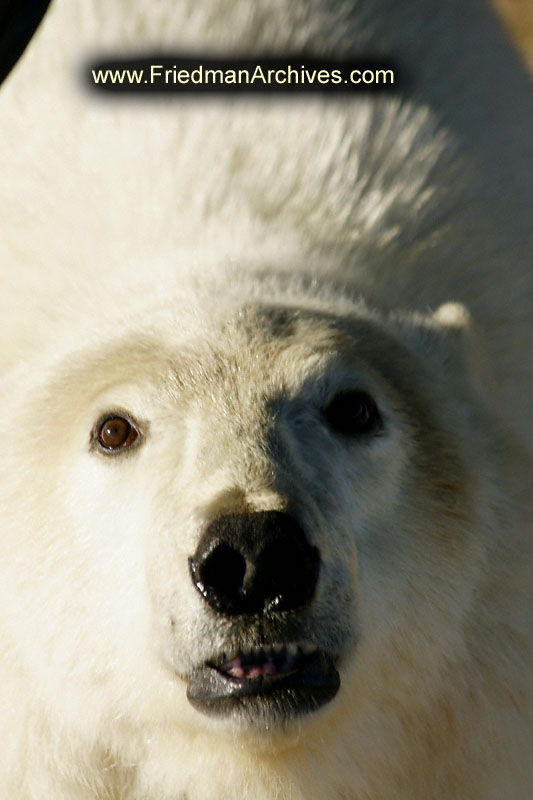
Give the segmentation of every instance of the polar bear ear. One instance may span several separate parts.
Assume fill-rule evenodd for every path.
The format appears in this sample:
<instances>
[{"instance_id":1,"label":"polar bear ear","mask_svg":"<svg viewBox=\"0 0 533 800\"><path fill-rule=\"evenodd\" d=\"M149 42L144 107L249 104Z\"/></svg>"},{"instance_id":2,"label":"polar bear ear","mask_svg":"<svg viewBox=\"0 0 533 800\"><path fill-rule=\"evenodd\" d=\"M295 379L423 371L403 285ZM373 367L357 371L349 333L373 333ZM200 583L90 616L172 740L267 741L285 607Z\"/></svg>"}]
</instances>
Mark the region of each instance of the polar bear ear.
<instances>
[{"instance_id":1,"label":"polar bear ear","mask_svg":"<svg viewBox=\"0 0 533 800\"><path fill-rule=\"evenodd\" d=\"M419 353L430 357L444 368L449 365L456 369L467 361L475 341L474 326L470 313L463 304L456 302L446 302L427 315L416 315L413 320L415 331L415 339L411 342Z\"/></svg>"},{"instance_id":2,"label":"polar bear ear","mask_svg":"<svg viewBox=\"0 0 533 800\"><path fill-rule=\"evenodd\" d=\"M493 384L492 373L480 332L466 307L459 302L447 302L428 314L415 313L400 320L397 330L406 344L414 351L428 361L454 383L463 375L471 387L487 388Z\"/></svg>"},{"instance_id":3,"label":"polar bear ear","mask_svg":"<svg viewBox=\"0 0 533 800\"><path fill-rule=\"evenodd\" d=\"M394 328L404 342L421 355L425 355L445 361L459 357L466 347L474 328L470 314L463 304L456 302L446 302L430 313L415 312L394 314L390 318Z\"/></svg>"},{"instance_id":4,"label":"polar bear ear","mask_svg":"<svg viewBox=\"0 0 533 800\"><path fill-rule=\"evenodd\" d=\"M429 361L441 371L449 371L455 375L461 374L466 368L471 373L471 362L476 361L479 342L476 327L466 307L457 302L446 302L432 312L425 314L418 312L402 315L394 318L393 323L397 333L407 346L416 353Z\"/></svg>"},{"instance_id":5,"label":"polar bear ear","mask_svg":"<svg viewBox=\"0 0 533 800\"><path fill-rule=\"evenodd\" d=\"M476 349L476 334L475 327L470 314L465 306L457 302L446 302L440 306L422 321L421 326L427 330L425 342L429 347L430 353L441 361L444 367L451 363L456 368L469 362L473 349Z\"/></svg>"},{"instance_id":6,"label":"polar bear ear","mask_svg":"<svg viewBox=\"0 0 533 800\"><path fill-rule=\"evenodd\" d=\"M484 343L482 334L466 307L457 302L446 302L433 311L426 314L420 312L408 313L396 316L391 320L396 334L412 353L426 362L430 374L434 374L437 381L442 380L460 396L464 396L465 390L469 397L475 396L484 403L483 397L497 397L498 391L489 354Z\"/></svg>"},{"instance_id":7,"label":"polar bear ear","mask_svg":"<svg viewBox=\"0 0 533 800\"><path fill-rule=\"evenodd\" d=\"M19 59L39 24L51 0L4 0L0 5L0 83L4 80Z\"/></svg>"},{"instance_id":8,"label":"polar bear ear","mask_svg":"<svg viewBox=\"0 0 533 800\"><path fill-rule=\"evenodd\" d=\"M438 341L435 342L435 357L439 360L444 373L454 382L456 376L461 375L483 404L490 398L490 404L500 397L500 390L483 330L477 323L465 306L458 302L447 302L438 307L429 317L429 324L433 326Z\"/></svg>"}]
</instances>

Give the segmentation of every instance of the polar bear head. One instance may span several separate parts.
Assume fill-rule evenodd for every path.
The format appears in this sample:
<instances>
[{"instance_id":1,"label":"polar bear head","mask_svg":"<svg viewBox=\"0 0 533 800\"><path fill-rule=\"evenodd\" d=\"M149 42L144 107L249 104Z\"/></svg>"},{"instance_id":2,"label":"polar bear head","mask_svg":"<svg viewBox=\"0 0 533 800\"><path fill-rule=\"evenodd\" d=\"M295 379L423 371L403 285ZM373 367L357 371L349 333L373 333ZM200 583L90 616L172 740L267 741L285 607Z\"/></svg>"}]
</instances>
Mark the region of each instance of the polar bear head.
<instances>
[{"instance_id":1,"label":"polar bear head","mask_svg":"<svg viewBox=\"0 0 533 800\"><path fill-rule=\"evenodd\" d=\"M231 724L235 730L281 731L364 696L388 700L434 693L463 649L462 626L469 609L486 543L478 535L484 510L478 496L483 479L479 453L486 445L480 421L484 414L465 369L467 314L458 306L446 306L430 317L381 316L358 304L337 314L331 302L251 304L209 314L185 325L179 314L150 318L102 343L94 331L88 344L28 379L23 403L17 401L2 435L16 438L4 490L15 508L7 535L4 590L17 597L11 624L40 690L56 698L67 718L95 722L129 715L177 725Z\"/></svg>"}]
</instances>

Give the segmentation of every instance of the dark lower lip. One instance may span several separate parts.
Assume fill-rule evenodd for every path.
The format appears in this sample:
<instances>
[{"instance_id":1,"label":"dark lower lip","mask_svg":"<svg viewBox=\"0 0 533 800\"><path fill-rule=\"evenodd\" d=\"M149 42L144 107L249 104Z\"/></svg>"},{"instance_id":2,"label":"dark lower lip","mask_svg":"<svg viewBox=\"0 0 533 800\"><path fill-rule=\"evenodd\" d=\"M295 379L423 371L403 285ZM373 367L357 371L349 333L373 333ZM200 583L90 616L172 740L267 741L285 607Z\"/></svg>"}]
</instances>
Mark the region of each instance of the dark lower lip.
<instances>
[{"instance_id":1,"label":"dark lower lip","mask_svg":"<svg viewBox=\"0 0 533 800\"><path fill-rule=\"evenodd\" d=\"M316 652L294 671L279 675L264 675L252 678L234 678L212 666L206 665L194 670L189 677L187 691L188 701L202 713L213 715L243 716L252 722L274 718L283 720L314 711L329 701L337 694L340 684L340 678L332 657L322 652Z\"/></svg>"}]
</instances>

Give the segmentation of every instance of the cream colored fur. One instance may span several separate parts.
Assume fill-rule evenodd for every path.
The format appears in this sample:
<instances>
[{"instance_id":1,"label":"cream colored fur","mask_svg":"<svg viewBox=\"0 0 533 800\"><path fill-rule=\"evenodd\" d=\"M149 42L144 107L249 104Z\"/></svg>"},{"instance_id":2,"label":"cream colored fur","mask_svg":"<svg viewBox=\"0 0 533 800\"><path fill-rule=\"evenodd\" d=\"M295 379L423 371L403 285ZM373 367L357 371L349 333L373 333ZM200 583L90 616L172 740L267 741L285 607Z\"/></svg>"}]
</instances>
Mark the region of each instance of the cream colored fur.
<instances>
[{"instance_id":1,"label":"cream colored fur","mask_svg":"<svg viewBox=\"0 0 533 800\"><path fill-rule=\"evenodd\" d=\"M0 796L9 800L492 800L531 798L531 601L532 271L533 91L481 2L277 0L55 1L35 39L0 93L2 317L0 611ZM324 563L308 622L318 643L339 642L341 686L338 696L318 711L278 728L202 716L185 698L189 670L224 648L226 627L215 623L189 579L187 561L209 520L244 503L258 510L294 508ZM139 47L160 50L382 54L403 65L411 86L403 93L346 98L105 100L81 86L77 71L91 54L129 52ZM386 421L385 435L367 444L347 443L326 428L319 411L330 394L355 385L373 394ZM90 449L90 431L103 411L131 412L147 434L140 448L117 459Z\"/></svg>"}]
</instances>

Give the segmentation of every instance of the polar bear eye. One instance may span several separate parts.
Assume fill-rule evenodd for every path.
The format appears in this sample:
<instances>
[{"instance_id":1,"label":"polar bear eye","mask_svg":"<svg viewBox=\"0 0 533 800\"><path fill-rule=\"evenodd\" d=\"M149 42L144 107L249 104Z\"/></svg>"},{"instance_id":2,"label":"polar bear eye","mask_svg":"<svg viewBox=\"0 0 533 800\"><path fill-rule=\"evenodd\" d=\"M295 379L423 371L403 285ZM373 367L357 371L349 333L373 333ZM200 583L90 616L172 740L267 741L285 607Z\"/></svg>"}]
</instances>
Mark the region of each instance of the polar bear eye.
<instances>
[{"instance_id":1,"label":"polar bear eye","mask_svg":"<svg viewBox=\"0 0 533 800\"><path fill-rule=\"evenodd\" d=\"M121 416L112 415L106 417L96 425L94 438L101 449L108 452L122 450L131 446L139 438L139 432L133 423Z\"/></svg>"},{"instance_id":2,"label":"polar bear eye","mask_svg":"<svg viewBox=\"0 0 533 800\"><path fill-rule=\"evenodd\" d=\"M330 403L323 408L323 414L327 423L334 431L350 436L356 436L380 430L382 426L382 420L375 402L367 393L360 391L347 391L337 394Z\"/></svg>"}]
</instances>

